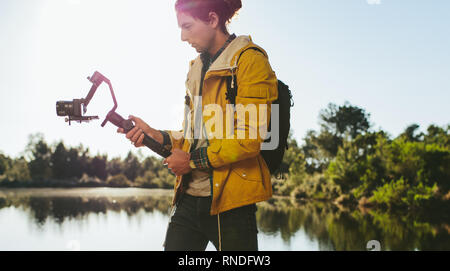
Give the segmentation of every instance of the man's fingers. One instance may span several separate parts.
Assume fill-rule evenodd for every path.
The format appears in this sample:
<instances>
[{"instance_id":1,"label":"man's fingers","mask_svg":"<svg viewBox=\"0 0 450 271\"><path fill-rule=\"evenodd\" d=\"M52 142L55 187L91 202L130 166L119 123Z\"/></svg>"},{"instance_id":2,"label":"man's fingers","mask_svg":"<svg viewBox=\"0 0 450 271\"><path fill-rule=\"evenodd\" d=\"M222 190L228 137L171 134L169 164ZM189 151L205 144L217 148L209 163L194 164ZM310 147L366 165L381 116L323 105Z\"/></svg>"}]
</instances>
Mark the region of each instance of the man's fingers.
<instances>
[{"instance_id":1,"label":"man's fingers","mask_svg":"<svg viewBox=\"0 0 450 271\"><path fill-rule=\"evenodd\" d=\"M126 136L127 139L131 139L136 132L139 128L135 127L127 133Z\"/></svg>"},{"instance_id":2,"label":"man's fingers","mask_svg":"<svg viewBox=\"0 0 450 271\"><path fill-rule=\"evenodd\" d=\"M123 128L118 128L117 131L117 133L120 133L124 134L124 132Z\"/></svg>"},{"instance_id":3,"label":"man's fingers","mask_svg":"<svg viewBox=\"0 0 450 271\"><path fill-rule=\"evenodd\" d=\"M131 138L130 140L133 142L137 143L138 140L143 133L141 129L138 129L135 133Z\"/></svg>"},{"instance_id":4,"label":"man's fingers","mask_svg":"<svg viewBox=\"0 0 450 271\"><path fill-rule=\"evenodd\" d=\"M142 143L144 138L144 134L142 133L139 137L139 138L136 143L136 147L142 147L143 145Z\"/></svg>"}]
</instances>

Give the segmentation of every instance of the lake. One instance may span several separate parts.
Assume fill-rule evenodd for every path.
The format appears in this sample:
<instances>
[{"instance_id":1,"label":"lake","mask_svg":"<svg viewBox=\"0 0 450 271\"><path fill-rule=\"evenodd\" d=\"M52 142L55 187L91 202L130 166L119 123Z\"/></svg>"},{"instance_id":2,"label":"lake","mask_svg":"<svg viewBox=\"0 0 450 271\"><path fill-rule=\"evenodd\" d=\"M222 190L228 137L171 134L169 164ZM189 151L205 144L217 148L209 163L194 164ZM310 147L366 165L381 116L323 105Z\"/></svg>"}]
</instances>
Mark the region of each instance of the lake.
<instances>
[{"instance_id":1,"label":"lake","mask_svg":"<svg viewBox=\"0 0 450 271\"><path fill-rule=\"evenodd\" d=\"M66 189L44 188L18 188L16 189L0 189L0 250L49 250L54 251L71 250L154 251L163 250L163 244L169 218L169 211L172 194L171 190L128 188L78 188ZM293 251L341 250L450 250L450 221L441 215L420 215L408 213L394 214L374 210L360 209L351 210L328 203L320 202L298 202L288 198L274 198L269 201L258 204L257 216L259 249L263 251L272 250ZM215 250L214 246L210 243L206 250Z\"/></svg>"}]
</instances>

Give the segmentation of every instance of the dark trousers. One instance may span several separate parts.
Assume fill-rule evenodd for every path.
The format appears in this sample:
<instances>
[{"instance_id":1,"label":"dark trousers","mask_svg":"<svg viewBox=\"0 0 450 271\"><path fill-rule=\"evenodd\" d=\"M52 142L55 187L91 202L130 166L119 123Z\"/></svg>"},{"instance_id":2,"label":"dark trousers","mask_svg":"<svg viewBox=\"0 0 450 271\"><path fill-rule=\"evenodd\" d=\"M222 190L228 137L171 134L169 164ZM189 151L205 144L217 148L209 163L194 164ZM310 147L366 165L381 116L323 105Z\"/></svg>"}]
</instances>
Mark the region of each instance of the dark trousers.
<instances>
[{"instance_id":1,"label":"dark trousers","mask_svg":"<svg viewBox=\"0 0 450 271\"><path fill-rule=\"evenodd\" d=\"M178 203L175 212L170 220L166 235L165 246L165 251L204 251L209 241L211 241L217 250L230 251L258 251L256 216L256 205L253 204L241 207L212 216L210 215L211 197L194 197L184 193Z\"/></svg>"}]
</instances>

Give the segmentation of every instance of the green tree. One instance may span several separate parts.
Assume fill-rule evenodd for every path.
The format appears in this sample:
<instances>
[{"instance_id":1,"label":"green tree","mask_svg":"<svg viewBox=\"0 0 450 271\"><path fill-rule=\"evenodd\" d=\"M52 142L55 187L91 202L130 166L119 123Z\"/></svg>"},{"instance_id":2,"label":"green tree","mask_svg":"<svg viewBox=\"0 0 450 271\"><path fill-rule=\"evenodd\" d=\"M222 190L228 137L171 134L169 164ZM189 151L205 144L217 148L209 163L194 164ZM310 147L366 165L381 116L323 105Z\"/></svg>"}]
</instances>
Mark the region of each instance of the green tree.
<instances>
[{"instance_id":1,"label":"green tree","mask_svg":"<svg viewBox=\"0 0 450 271\"><path fill-rule=\"evenodd\" d=\"M302 150L304 154L306 162L306 171L310 174L317 172L323 172L327 167L330 161L335 157L335 153L337 153L337 149L342 143L341 139L336 136L331 135L329 132L324 131L318 135L316 131L309 130L304 140L306 142L302 146Z\"/></svg>"},{"instance_id":2,"label":"green tree","mask_svg":"<svg viewBox=\"0 0 450 271\"><path fill-rule=\"evenodd\" d=\"M79 155L81 149L81 153L82 151L82 147L77 147L79 148L71 148L68 150L67 157L67 161L69 165L68 169L67 170L67 177L72 178L72 177L81 178L84 172L83 167L83 161L81 157Z\"/></svg>"},{"instance_id":3,"label":"green tree","mask_svg":"<svg viewBox=\"0 0 450 271\"><path fill-rule=\"evenodd\" d=\"M423 207L423 205L428 203L428 202L434 195L437 188L436 184L432 186L427 186L420 182L418 186L413 186L409 184L403 177L396 181L392 181L378 188L374 191L373 195L370 200L379 204L385 206L389 208L398 207Z\"/></svg>"},{"instance_id":4,"label":"green tree","mask_svg":"<svg viewBox=\"0 0 450 271\"><path fill-rule=\"evenodd\" d=\"M157 187L162 188L173 188L175 181L175 175L174 175L167 170L166 168L162 168L157 172L157 176L159 176L153 180L152 183L156 183Z\"/></svg>"},{"instance_id":5,"label":"green tree","mask_svg":"<svg viewBox=\"0 0 450 271\"><path fill-rule=\"evenodd\" d=\"M151 170L156 171L154 170L158 170L162 168L162 160L157 158L153 156L148 156L150 157L145 158L143 162L142 163L142 168L143 172Z\"/></svg>"},{"instance_id":6,"label":"green tree","mask_svg":"<svg viewBox=\"0 0 450 271\"><path fill-rule=\"evenodd\" d=\"M93 173L91 169L90 162L91 160L89 152L89 148L85 149L81 146L80 146L76 149L78 149L78 164L80 168L80 176L87 175L93 176Z\"/></svg>"},{"instance_id":7,"label":"green tree","mask_svg":"<svg viewBox=\"0 0 450 271\"><path fill-rule=\"evenodd\" d=\"M401 133L399 137L404 137L405 139L406 140L412 142L419 142L424 135L423 133L417 133L417 132L420 127L418 124L412 124L407 127L403 133Z\"/></svg>"},{"instance_id":8,"label":"green tree","mask_svg":"<svg viewBox=\"0 0 450 271\"><path fill-rule=\"evenodd\" d=\"M157 177L156 173L154 171L148 170L142 175L144 176L138 176L135 180L135 185L141 187L150 188L154 188L158 187L158 184L154 183L154 181Z\"/></svg>"},{"instance_id":9,"label":"green tree","mask_svg":"<svg viewBox=\"0 0 450 271\"><path fill-rule=\"evenodd\" d=\"M16 159L12 162L10 167L6 170L5 174L7 179L10 181L27 182L31 180L31 177L27 162L23 157L19 157L21 158Z\"/></svg>"},{"instance_id":10,"label":"green tree","mask_svg":"<svg viewBox=\"0 0 450 271\"><path fill-rule=\"evenodd\" d=\"M450 148L441 146L436 144L427 144L423 142L411 142L402 137L394 139L387 149L387 160L386 164L388 177L392 180L397 180L403 177L408 183L414 187L418 186L421 182L427 186L433 186L435 182L441 190L445 193L450 189L450 162Z\"/></svg>"},{"instance_id":11,"label":"green tree","mask_svg":"<svg viewBox=\"0 0 450 271\"><path fill-rule=\"evenodd\" d=\"M338 154L328 167L326 176L339 186L343 193L350 193L358 199L363 197L370 198L376 203L388 206L417 206L425 205L434 200L438 199L438 191L444 196L449 190L450 170L448 166L450 162L450 152L449 148L434 143L430 144L420 141L411 128L408 133L404 133L391 141L385 132L369 133L357 136L354 140L344 142L343 146L339 148ZM427 133L422 136L427 139Z\"/></svg>"},{"instance_id":12,"label":"green tree","mask_svg":"<svg viewBox=\"0 0 450 271\"><path fill-rule=\"evenodd\" d=\"M102 180L106 180L108 176L107 177L106 165L107 157L106 155L100 156L102 155L96 155L94 158L90 159L88 167L89 168L88 173L88 175L97 177L101 179Z\"/></svg>"},{"instance_id":13,"label":"green tree","mask_svg":"<svg viewBox=\"0 0 450 271\"><path fill-rule=\"evenodd\" d=\"M323 172L327 169L329 164L337 155L340 147L342 147L344 141L350 141L354 139L359 135L363 135L369 131L370 125L369 120L370 114L366 113L364 109L350 105L347 101L341 106L330 103L327 108L321 111L319 115L319 123L321 127L320 134L312 130L308 131L304 141L306 142L302 147L305 156L306 164L306 169L309 174L316 172Z\"/></svg>"},{"instance_id":14,"label":"green tree","mask_svg":"<svg viewBox=\"0 0 450 271\"><path fill-rule=\"evenodd\" d=\"M287 138L288 148L283 157L282 163L280 166L281 171L284 173L289 173L289 169L296 159L302 152L302 150L298 145L297 141L293 138L293 134L289 132L288 140Z\"/></svg>"},{"instance_id":15,"label":"green tree","mask_svg":"<svg viewBox=\"0 0 450 271\"><path fill-rule=\"evenodd\" d=\"M112 159L107 162L107 168L106 168L108 176L113 176L119 174L123 172L123 165L122 161L120 157L117 157Z\"/></svg>"},{"instance_id":16,"label":"green tree","mask_svg":"<svg viewBox=\"0 0 450 271\"><path fill-rule=\"evenodd\" d=\"M431 125L427 128L427 132L424 136L424 142L428 144L436 144L442 147L447 147L447 149L450 145L450 132L449 134L450 129L450 125L448 125L445 129L438 126L432 125Z\"/></svg>"},{"instance_id":17,"label":"green tree","mask_svg":"<svg viewBox=\"0 0 450 271\"><path fill-rule=\"evenodd\" d=\"M123 168L123 173L132 183L137 178L135 177L142 175L143 171L142 173L141 165L137 157L130 151L124 161Z\"/></svg>"},{"instance_id":18,"label":"green tree","mask_svg":"<svg viewBox=\"0 0 450 271\"><path fill-rule=\"evenodd\" d=\"M370 127L369 118L370 114L366 113L364 109L354 106L352 106L349 102L345 102L344 105L340 106L330 103L326 109L321 111L320 115L321 125L323 131L327 131L331 134L340 138L342 138L346 135L350 136L350 139L354 139L360 134L367 132Z\"/></svg>"},{"instance_id":19,"label":"green tree","mask_svg":"<svg viewBox=\"0 0 450 271\"><path fill-rule=\"evenodd\" d=\"M131 184L127 177L123 174L119 174L117 175L116 175L108 177L107 182L108 185L115 187L127 187L131 185Z\"/></svg>"},{"instance_id":20,"label":"green tree","mask_svg":"<svg viewBox=\"0 0 450 271\"><path fill-rule=\"evenodd\" d=\"M343 146L339 148L336 158L331 162L326 172L326 176L341 188L344 193L348 193L353 188L357 187L360 183L360 178L363 164L361 160L364 158L360 154L356 145L352 144L352 141L344 141Z\"/></svg>"},{"instance_id":21,"label":"green tree","mask_svg":"<svg viewBox=\"0 0 450 271\"><path fill-rule=\"evenodd\" d=\"M9 167L10 167L11 163L11 158L1 153L0 154L0 175L4 174Z\"/></svg>"},{"instance_id":22,"label":"green tree","mask_svg":"<svg viewBox=\"0 0 450 271\"><path fill-rule=\"evenodd\" d=\"M29 137L29 142L26 148L26 153L28 154L30 162L29 163L29 167L32 178L38 180L44 180L50 178L52 174L51 165L51 148L47 144L44 139L43 134L39 133Z\"/></svg>"},{"instance_id":23,"label":"green tree","mask_svg":"<svg viewBox=\"0 0 450 271\"><path fill-rule=\"evenodd\" d=\"M54 152L51 155L51 159L50 157L53 177L60 180L65 179L68 177L68 171L70 167L70 163L68 153L63 143L64 142L60 142L56 147Z\"/></svg>"}]
</instances>

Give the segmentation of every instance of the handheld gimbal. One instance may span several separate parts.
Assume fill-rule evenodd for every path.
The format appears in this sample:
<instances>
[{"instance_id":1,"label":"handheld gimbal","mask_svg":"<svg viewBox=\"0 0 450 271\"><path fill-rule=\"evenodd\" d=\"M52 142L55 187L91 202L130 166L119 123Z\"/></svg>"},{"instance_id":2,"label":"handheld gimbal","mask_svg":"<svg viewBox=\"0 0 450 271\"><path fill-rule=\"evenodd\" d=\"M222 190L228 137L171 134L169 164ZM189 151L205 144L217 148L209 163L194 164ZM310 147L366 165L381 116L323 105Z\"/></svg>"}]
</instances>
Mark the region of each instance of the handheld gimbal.
<instances>
[{"instance_id":1,"label":"handheld gimbal","mask_svg":"<svg viewBox=\"0 0 450 271\"><path fill-rule=\"evenodd\" d=\"M82 99L75 99L72 101L57 101L56 106L57 116L67 116L66 121L70 123L71 121L86 122L94 119L98 119L98 116L82 116L87 112L87 107L100 84L104 82L108 84L113 99L114 105L107 115L101 126L104 127L108 121L118 127L123 128L125 132L128 132L134 128L134 123L130 120L126 120L119 115L115 111L118 106L110 80L103 76L103 75L96 71L88 80L93 83L93 84L86 98ZM170 157L171 152L165 148L157 141L145 134L144 135L143 144L158 154L165 158ZM84 109L82 114L81 107Z\"/></svg>"}]
</instances>

